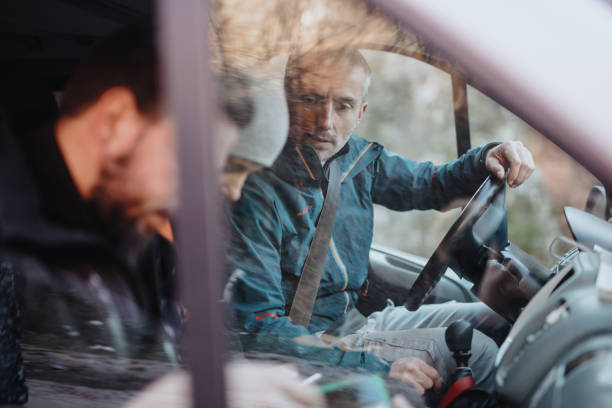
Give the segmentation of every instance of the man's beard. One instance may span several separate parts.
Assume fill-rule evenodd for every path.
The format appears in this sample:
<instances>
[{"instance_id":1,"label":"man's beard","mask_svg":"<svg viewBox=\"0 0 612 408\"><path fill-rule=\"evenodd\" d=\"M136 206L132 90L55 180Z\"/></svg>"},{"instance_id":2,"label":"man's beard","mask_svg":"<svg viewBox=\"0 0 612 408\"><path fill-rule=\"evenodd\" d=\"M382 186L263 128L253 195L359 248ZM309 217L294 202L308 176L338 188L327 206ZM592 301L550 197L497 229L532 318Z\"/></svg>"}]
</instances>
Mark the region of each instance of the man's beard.
<instances>
[{"instance_id":1,"label":"man's beard","mask_svg":"<svg viewBox=\"0 0 612 408\"><path fill-rule=\"evenodd\" d=\"M108 188L109 184L105 183L103 178L98 185L93 189L89 203L97 217L98 229L104 237L114 249L115 253L124 261L131 270L136 270L153 239L154 235L151 231L147 233L143 233L139 227L139 220L128 216L128 211L129 205L125 202L113 198L117 193Z\"/></svg>"},{"instance_id":2,"label":"man's beard","mask_svg":"<svg viewBox=\"0 0 612 408\"><path fill-rule=\"evenodd\" d=\"M133 237L127 239L142 239L152 236L152 231L143 227L144 216L135 215L133 209L141 207L142 203L134 198L125 187L127 183L123 176L126 172L129 160L122 160L117 163L110 164L103 166L99 181L93 189L88 201L98 219L100 230L111 239L122 240L128 237Z\"/></svg>"},{"instance_id":3,"label":"man's beard","mask_svg":"<svg viewBox=\"0 0 612 408\"><path fill-rule=\"evenodd\" d=\"M293 125L290 129L289 137L288 138L289 142L302 145L308 145L315 149L319 158L322 162L327 160L340 150L342 146L338 147L336 137L329 132L325 131L320 131L306 132L298 125ZM329 146L325 149L316 146L324 140L328 142L323 145Z\"/></svg>"},{"instance_id":4,"label":"man's beard","mask_svg":"<svg viewBox=\"0 0 612 408\"><path fill-rule=\"evenodd\" d=\"M123 201L116 199L112 190L108 188L109 185L102 179L93 189L90 199L88 200L98 219L100 227L105 235L112 239L117 239L129 235L137 235L138 227L138 220L128 216L128 209L130 205Z\"/></svg>"}]
</instances>

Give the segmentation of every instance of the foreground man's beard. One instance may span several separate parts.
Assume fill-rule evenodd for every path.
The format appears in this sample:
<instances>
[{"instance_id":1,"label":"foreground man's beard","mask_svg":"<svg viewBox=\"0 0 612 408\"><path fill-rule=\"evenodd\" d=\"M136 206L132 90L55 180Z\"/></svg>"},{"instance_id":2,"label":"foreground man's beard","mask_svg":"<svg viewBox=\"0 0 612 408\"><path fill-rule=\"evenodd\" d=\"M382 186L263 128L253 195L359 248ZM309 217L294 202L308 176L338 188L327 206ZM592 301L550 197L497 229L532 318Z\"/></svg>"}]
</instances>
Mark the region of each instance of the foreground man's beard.
<instances>
[{"instance_id":1,"label":"foreground man's beard","mask_svg":"<svg viewBox=\"0 0 612 408\"><path fill-rule=\"evenodd\" d=\"M124 168L128 165L125 163L112 166L105 166L102 170L99 183L93 188L89 203L96 216L105 235L112 239L121 239L127 236L133 236L145 241L152 237L157 230L167 220L168 212L176 206L176 200L171 197L164 199L151 200L147 202L139 197L136 191L131 191L125 176Z\"/></svg>"}]
</instances>

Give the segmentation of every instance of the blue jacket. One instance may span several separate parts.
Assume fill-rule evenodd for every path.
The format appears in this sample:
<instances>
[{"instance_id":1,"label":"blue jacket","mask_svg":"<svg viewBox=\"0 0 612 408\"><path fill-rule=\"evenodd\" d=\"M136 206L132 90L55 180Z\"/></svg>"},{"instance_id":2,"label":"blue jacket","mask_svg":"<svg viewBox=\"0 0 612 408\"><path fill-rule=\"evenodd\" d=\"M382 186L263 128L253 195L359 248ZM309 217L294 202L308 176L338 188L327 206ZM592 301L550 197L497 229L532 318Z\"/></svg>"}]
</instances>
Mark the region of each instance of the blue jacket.
<instances>
[{"instance_id":1,"label":"blue jacket","mask_svg":"<svg viewBox=\"0 0 612 408\"><path fill-rule=\"evenodd\" d=\"M353 135L345 146L332 160L338 160L342 175L341 196L333 234L309 328L293 325L287 316L323 203L327 184L327 168L323 168L314 149L309 146L288 144L272 167L254 174L247 180L241 199L233 205L231 218L232 232L229 253L232 268L237 271L233 290L232 311L242 337L243 348L263 351L286 353L348 366L360 366L384 370L385 365L381 360L359 353L344 353L339 350L321 350L299 345L289 339L325 330L355 306L360 288L367 278L369 255L373 231L373 203L398 211L412 210L441 209L460 197L471 196L487 175L483 157L485 147L472 149L461 157L445 165L437 166L430 162L418 163L390 153L379 144Z\"/></svg>"}]
</instances>

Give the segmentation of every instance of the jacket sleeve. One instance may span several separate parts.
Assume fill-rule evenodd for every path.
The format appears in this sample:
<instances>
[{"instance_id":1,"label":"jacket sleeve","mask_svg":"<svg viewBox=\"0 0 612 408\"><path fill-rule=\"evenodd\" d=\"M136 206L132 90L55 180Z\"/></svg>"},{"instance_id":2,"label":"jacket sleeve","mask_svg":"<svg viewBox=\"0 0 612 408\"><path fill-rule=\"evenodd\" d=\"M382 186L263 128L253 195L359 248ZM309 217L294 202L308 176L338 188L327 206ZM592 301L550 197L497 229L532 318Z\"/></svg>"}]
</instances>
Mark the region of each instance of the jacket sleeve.
<instances>
[{"instance_id":1,"label":"jacket sleeve","mask_svg":"<svg viewBox=\"0 0 612 408\"><path fill-rule=\"evenodd\" d=\"M281 252L283 226L280 220L270 193L251 183L247 183L240 201L234 204L231 216L231 239L229 247L229 259L233 272L230 305L234 328L238 332L244 351L285 354L310 360L348 367L361 367L379 372L388 373L389 365L386 361L362 352L345 352L337 348L332 348L313 335L304 327L292 324L285 312L287 301L282 289Z\"/></svg>"},{"instance_id":2,"label":"jacket sleeve","mask_svg":"<svg viewBox=\"0 0 612 408\"><path fill-rule=\"evenodd\" d=\"M398 155L389 153L384 147L374 164L374 175L372 191L372 199L376 204L380 204L392 210L403 211L415 209L424 210L434 209L438 210L455 207L453 202L459 199L471 197L488 174L484 161L484 152L499 143L491 143L481 147L473 148L457 159L442 165L435 165L431 162L415 162Z\"/></svg>"}]
</instances>

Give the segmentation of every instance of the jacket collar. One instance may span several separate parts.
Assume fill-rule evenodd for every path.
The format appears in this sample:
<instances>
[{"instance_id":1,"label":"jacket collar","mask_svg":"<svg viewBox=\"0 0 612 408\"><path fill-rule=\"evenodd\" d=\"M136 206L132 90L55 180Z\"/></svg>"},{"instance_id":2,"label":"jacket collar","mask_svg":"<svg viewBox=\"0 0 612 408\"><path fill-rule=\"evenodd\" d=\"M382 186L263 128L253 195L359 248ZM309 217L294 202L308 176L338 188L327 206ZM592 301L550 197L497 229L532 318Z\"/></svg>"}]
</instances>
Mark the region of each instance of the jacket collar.
<instances>
[{"instance_id":1,"label":"jacket collar","mask_svg":"<svg viewBox=\"0 0 612 408\"><path fill-rule=\"evenodd\" d=\"M318 183L326 179L327 167L332 160L336 160L349 152L350 148L347 142L340 151L329 160L328 160L324 168L321 163L318 155L312 146L291 143L287 143L272 167L273 171L281 178L289 182Z\"/></svg>"},{"instance_id":2,"label":"jacket collar","mask_svg":"<svg viewBox=\"0 0 612 408\"><path fill-rule=\"evenodd\" d=\"M329 163L337 159L342 173L342 182L351 177L362 169L376 157L375 152L381 147L376 143L367 141L352 134L348 141L341 150L322 166L316 151L312 146L296 144L288 142L272 167L273 172L280 178L291 184L303 185L316 184L327 180Z\"/></svg>"}]
</instances>

